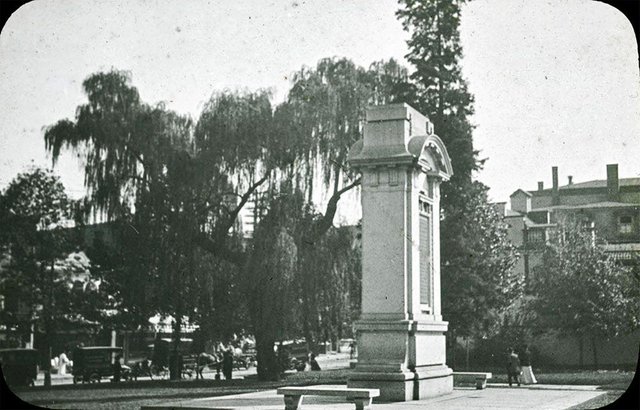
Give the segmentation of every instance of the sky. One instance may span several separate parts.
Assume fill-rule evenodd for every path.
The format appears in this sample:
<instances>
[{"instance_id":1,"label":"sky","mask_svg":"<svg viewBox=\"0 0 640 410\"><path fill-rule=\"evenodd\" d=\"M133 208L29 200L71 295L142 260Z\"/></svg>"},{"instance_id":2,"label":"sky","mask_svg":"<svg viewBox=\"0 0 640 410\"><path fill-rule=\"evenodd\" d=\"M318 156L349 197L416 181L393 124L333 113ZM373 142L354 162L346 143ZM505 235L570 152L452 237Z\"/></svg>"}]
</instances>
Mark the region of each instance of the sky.
<instances>
[{"instance_id":1,"label":"sky","mask_svg":"<svg viewBox=\"0 0 640 410\"><path fill-rule=\"evenodd\" d=\"M0 189L5 187L15 175L33 165L52 166L44 150L43 127L74 116L75 108L86 101L80 85L89 74L112 69L128 70L145 103L166 102L169 108L196 118L214 90L271 88L276 103L285 99L290 75L304 66L314 66L321 57L346 56L361 66L392 57L406 64L408 36L395 16L396 0L247 0L243 1L169 0L38 0L21 7L9 20L0 34ZM490 187L490 199L504 202L517 188L536 189L538 180L551 185L551 166L558 166L562 185L570 174L575 182L606 178L606 164L618 162L620 177L640 177L640 88L637 47L631 24L615 9L598 2L571 0L474 0L463 7L461 20L462 72L475 98L474 146L487 161L476 177ZM54 169L74 198L84 194L81 164L70 154L65 154Z\"/></svg>"}]
</instances>

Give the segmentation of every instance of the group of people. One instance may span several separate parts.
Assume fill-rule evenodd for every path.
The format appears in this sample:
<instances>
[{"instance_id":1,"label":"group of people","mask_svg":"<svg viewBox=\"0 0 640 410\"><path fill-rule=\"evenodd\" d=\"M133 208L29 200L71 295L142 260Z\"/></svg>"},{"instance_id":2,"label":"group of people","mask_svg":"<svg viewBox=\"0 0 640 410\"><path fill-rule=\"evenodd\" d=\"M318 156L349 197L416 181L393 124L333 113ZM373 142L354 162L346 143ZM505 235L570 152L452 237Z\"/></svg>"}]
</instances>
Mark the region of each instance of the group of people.
<instances>
[{"instance_id":1,"label":"group of people","mask_svg":"<svg viewBox=\"0 0 640 410\"><path fill-rule=\"evenodd\" d=\"M532 371L531 362L531 352L529 347L526 345L519 356L512 347L507 349L507 355L506 366L509 386L511 387L513 382L515 381L519 387L521 383L528 384L536 384L537 381Z\"/></svg>"}]
</instances>

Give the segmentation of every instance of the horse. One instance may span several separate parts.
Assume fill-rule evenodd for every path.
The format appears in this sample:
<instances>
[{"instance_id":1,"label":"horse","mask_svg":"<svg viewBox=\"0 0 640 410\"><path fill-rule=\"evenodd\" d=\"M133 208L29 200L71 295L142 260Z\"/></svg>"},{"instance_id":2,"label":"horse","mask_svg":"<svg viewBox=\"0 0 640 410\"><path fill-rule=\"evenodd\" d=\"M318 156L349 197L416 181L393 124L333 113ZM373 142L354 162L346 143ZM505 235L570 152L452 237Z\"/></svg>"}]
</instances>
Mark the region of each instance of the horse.
<instances>
[{"instance_id":1,"label":"horse","mask_svg":"<svg viewBox=\"0 0 640 410\"><path fill-rule=\"evenodd\" d=\"M203 352L198 355L197 359L196 368L196 379L200 378L204 379L202 372L205 367L209 367L212 365L217 365L219 361L217 357L207 353Z\"/></svg>"}]
</instances>

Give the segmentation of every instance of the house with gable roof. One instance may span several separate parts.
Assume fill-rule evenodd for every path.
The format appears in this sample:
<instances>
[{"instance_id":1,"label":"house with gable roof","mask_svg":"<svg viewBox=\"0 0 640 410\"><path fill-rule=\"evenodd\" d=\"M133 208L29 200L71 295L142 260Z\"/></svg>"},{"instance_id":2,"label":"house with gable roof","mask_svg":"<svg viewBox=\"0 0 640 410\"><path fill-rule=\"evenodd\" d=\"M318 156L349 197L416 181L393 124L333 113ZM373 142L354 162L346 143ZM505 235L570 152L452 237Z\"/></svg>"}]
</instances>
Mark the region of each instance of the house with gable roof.
<instances>
[{"instance_id":1,"label":"house with gable roof","mask_svg":"<svg viewBox=\"0 0 640 410\"><path fill-rule=\"evenodd\" d=\"M561 186L558 180L558 167L552 167L552 186L545 189L543 182L538 182L537 190L518 189L510 195L509 207L503 202L496 205L508 226L508 237L519 249L521 256L515 268L524 278L526 284L535 282L535 267L541 264L543 249L553 231L566 216L572 216L592 230L594 238L603 239L606 244L602 245L610 257L624 264L640 264L640 178L618 178L618 164L608 164L606 168L606 179L574 183L572 176L568 176L567 183ZM640 331L628 335L600 341L597 348L601 364L612 366L636 364L638 352L637 348ZM545 352L546 356L556 364L579 366L578 342L554 335L547 335L536 340L536 348ZM592 357L591 346L585 344L584 351L585 364L589 366Z\"/></svg>"}]
</instances>

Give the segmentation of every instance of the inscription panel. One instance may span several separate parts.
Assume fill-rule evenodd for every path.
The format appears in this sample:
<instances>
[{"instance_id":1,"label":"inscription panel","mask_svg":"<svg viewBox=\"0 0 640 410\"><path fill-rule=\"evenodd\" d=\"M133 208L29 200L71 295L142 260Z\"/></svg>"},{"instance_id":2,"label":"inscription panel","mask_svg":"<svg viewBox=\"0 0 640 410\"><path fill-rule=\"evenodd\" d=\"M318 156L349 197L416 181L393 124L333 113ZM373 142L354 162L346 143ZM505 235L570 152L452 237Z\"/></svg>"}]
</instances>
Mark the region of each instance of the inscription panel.
<instances>
[{"instance_id":1,"label":"inscription panel","mask_svg":"<svg viewBox=\"0 0 640 410\"><path fill-rule=\"evenodd\" d=\"M422 199L420 202L420 276L420 301L422 313L431 313L432 299L432 239L431 235L432 231L432 214L431 205Z\"/></svg>"}]
</instances>

